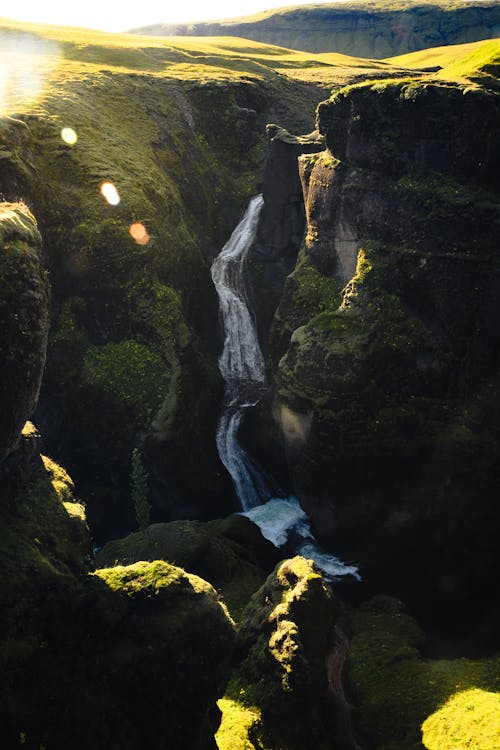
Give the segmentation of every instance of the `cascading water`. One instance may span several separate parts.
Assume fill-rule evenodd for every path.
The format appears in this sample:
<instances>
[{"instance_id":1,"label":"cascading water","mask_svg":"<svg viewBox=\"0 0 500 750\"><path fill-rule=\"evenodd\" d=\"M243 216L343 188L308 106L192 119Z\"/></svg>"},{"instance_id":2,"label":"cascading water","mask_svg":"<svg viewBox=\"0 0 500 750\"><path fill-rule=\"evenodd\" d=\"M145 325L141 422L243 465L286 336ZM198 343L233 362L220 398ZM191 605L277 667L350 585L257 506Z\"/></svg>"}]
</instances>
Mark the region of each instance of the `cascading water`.
<instances>
[{"instance_id":1,"label":"cascading water","mask_svg":"<svg viewBox=\"0 0 500 750\"><path fill-rule=\"evenodd\" d=\"M264 199L259 195L252 199L242 219L212 265L211 274L218 294L224 330L224 345L219 361L219 367L226 385L224 403L216 434L217 446L220 457L232 478L238 498L244 511L259 505L271 496L259 469L238 442L237 435L245 409L255 405L262 394L265 386L265 364L258 342L255 326L247 303L243 270L245 258L254 240L260 213Z\"/></svg>"},{"instance_id":2,"label":"cascading water","mask_svg":"<svg viewBox=\"0 0 500 750\"><path fill-rule=\"evenodd\" d=\"M255 239L263 198L259 195L252 198L242 219L214 262L211 269L212 278L218 294L224 333L224 345L219 361L219 367L226 386L222 411L216 434L217 447L221 460L229 472L244 513L261 528L262 534L279 546L285 546L292 532L298 541L295 547L296 552L313 559L328 577L333 578L349 574L359 579L357 567L345 565L333 556L326 553L319 548L312 534L307 516L295 497L276 497L263 471L238 442L238 431L245 411L255 405L264 393L266 385L264 360L258 341L256 329L247 298L244 274L244 261Z\"/></svg>"}]
</instances>

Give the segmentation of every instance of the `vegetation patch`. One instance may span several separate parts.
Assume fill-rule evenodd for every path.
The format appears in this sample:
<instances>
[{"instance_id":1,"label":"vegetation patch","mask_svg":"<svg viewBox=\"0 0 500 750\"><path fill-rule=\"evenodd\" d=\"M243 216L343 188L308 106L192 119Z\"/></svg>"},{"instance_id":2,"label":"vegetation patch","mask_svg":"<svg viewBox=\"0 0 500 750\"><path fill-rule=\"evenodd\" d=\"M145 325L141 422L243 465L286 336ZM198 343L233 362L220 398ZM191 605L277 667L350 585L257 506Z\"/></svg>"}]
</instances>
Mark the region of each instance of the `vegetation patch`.
<instances>
[{"instance_id":1,"label":"vegetation patch","mask_svg":"<svg viewBox=\"0 0 500 750\"><path fill-rule=\"evenodd\" d=\"M352 615L354 631L349 654L349 680L357 706L354 715L358 731L372 743L375 750L417 750L422 747L421 725L424 731L423 744L430 750L461 750L467 746L490 750L498 745L498 722L491 724L489 720L498 704L500 685L500 656L481 659L432 660L421 658L418 648L424 637L416 622L405 614L400 603L388 597L377 597L358 608ZM473 740L483 734L487 744L467 745L462 740L468 736ZM450 733L446 741L438 728L448 726Z\"/></svg>"},{"instance_id":2,"label":"vegetation patch","mask_svg":"<svg viewBox=\"0 0 500 750\"><path fill-rule=\"evenodd\" d=\"M423 736L423 745L429 750L461 750L465 747L469 750L494 750L500 746L500 693L473 688L456 694L447 701L445 705L425 720L422 726Z\"/></svg>"}]
</instances>

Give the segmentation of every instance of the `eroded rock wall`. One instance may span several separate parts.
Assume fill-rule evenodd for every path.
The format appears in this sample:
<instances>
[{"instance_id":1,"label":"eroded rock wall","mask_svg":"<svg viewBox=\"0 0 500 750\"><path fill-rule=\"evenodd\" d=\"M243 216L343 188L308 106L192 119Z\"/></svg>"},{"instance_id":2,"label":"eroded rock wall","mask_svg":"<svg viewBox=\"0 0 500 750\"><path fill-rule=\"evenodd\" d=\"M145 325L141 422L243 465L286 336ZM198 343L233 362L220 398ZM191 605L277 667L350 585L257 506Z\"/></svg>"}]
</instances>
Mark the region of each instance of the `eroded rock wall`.
<instances>
[{"instance_id":1,"label":"eroded rock wall","mask_svg":"<svg viewBox=\"0 0 500 750\"><path fill-rule=\"evenodd\" d=\"M494 534L499 451L498 414L499 321L500 268L495 227L498 222L498 155L494 143L500 113L498 97L469 87L401 82L357 86L340 92L318 109L318 123L329 148L321 155L300 158L309 232L297 268L289 281L275 319L276 378L274 412L283 429L293 481L323 540L358 556L371 575L402 581L405 575L418 576L420 593L460 597L474 588L479 569L487 577L494 567Z\"/></svg>"}]
</instances>

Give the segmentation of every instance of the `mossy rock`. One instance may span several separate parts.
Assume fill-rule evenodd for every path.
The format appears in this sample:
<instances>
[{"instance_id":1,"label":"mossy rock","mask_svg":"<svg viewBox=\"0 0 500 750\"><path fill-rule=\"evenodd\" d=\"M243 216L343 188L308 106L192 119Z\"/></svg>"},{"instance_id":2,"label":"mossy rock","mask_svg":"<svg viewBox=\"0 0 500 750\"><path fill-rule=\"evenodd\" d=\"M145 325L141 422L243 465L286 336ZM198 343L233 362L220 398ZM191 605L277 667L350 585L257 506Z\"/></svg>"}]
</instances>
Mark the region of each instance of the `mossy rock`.
<instances>
[{"instance_id":1,"label":"mossy rock","mask_svg":"<svg viewBox=\"0 0 500 750\"><path fill-rule=\"evenodd\" d=\"M234 626L214 589L207 582L165 562L141 563L90 572L90 544L83 507L75 501L72 479L51 459L39 457L39 435L31 426L25 430L19 447L2 466L1 491L16 476L14 502L0 508L0 566L3 572L1 585L0 662L2 681L0 688L0 742L7 748L23 746L31 750L100 747L133 750L166 747L201 748L211 746L220 716L215 701L222 695L229 673Z\"/></svg>"},{"instance_id":2,"label":"mossy rock","mask_svg":"<svg viewBox=\"0 0 500 750\"><path fill-rule=\"evenodd\" d=\"M495 528L498 524L497 493L500 459L498 366L500 277L495 229L498 221L498 153L489 147L500 116L499 96L476 87L432 81L396 79L347 87L318 107L318 128L326 136L327 152L298 160L304 185L308 231L297 267L288 280L275 320L276 348L272 412L283 431L293 483L324 545L340 545L383 583L390 559L396 557L398 565L389 567L395 589L444 607L455 606L457 614L472 595L480 598L495 583ZM306 426L299 449L282 415L291 412ZM433 573L437 568L456 583L452 594ZM421 535L427 539L427 558L417 565ZM482 590L475 584L480 566ZM484 123L484 131L476 131L475 121Z\"/></svg>"},{"instance_id":3,"label":"mossy rock","mask_svg":"<svg viewBox=\"0 0 500 750\"><path fill-rule=\"evenodd\" d=\"M2 423L0 429L0 462L13 449L25 422L31 415L37 402L45 358L48 330L49 287L41 256L41 239L34 217L24 204L2 203L0 209L0 353L3 362L0 383L0 411L2 415Z\"/></svg>"},{"instance_id":4,"label":"mossy rock","mask_svg":"<svg viewBox=\"0 0 500 750\"><path fill-rule=\"evenodd\" d=\"M495 699L491 694L497 695L500 688L498 655L479 659L434 660L423 658L418 651L424 640L424 634L413 619L405 613L402 604L390 597L379 596L358 608L351 616L354 630L349 651L349 681L355 703L354 717L357 731L376 750L418 750L424 747L433 750L444 748L463 748L466 737L472 742L483 735L485 744L470 745L486 750L493 749L498 739L498 727L490 722ZM449 730L446 739L439 733L445 725ZM460 726L459 735L451 728Z\"/></svg>"},{"instance_id":5,"label":"mossy rock","mask_svg":"<svg viewBox=\"0 0 500 750\"><path fill-rule=\"evenodd\" d=\"M226 519L208 522L186 521L153 524L144 531L133 534L124 539L109 542L97 553L96 560L99 565L131 564L143 560L164 560L180 566L191 573L195 573L211 583L219 591L233 616L238 619L251 596L263 583L267 574L279 557L279 553L270 542L263 538L258 528L243 516L233 516Z\"/></svg>"},{"instance_id":6,"label":"mossy rock","mask_svg":"<svg viewBox=\"0 0 500 750\"><path fill-rule=\"evenodd\" d=\"M227 707L233 715L238 706L248 707L254 717L249 724L249 742L259 736L261 743L254 747L285 747L289 750L308 750L331 747L332 728L329 723L328 688L325 659L330 647L331 629L333 625L333 612L331 594L311 561L297 557L279 564L263 586L255 593L243 614L238 634L238 660L225 697L231 702Z\"/></svg>"}]
</instances>

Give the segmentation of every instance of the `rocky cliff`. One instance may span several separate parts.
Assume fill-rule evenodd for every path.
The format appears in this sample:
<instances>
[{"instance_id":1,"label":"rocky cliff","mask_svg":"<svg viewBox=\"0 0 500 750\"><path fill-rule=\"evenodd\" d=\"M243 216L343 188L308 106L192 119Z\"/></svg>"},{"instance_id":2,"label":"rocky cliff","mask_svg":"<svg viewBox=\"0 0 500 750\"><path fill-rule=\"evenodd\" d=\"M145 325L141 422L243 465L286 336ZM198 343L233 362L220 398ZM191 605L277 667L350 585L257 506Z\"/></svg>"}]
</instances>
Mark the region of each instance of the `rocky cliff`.
<instances>
[{"instance_id":1,"label":"rocky cliff","mask_svg":"<svg viewBox=\"0 0 500 750\"><path fill-rule=\"evenodd\" d=\"M318 108L318 128L326 137L327 151L299 158L307 212L307 233L296 270L288 281L274 323L271 351L275 351L274 415L282 429L294 483L324 542L346 548L366 564L369 575L401 587L412 580L423 595L454 599L479 592L477 576L487 579L495 568L496 488L499 480L498 371L500 345L498 299L500 280L495 226L498 222L498 153L494 141L500 114L498 95L471 86L401 81L356 86L340 91ZM306 284L314 291L303 295Z\"/></svg>"},{"instance_id":2,"label":"rocky cliff","mask_svg":"<svg viewBox=\"0 0 500 750\"><path fill-rule=\"evenodd\" d=\"M215 703L223 691L229 674L230 647L234 636L232 622L210 584L165 562L146 563L112 569L92 570L91 542L83 505L75 497L75 486L65 470L41 453L41 436L30 422L22 426L35 407L45 354L48 316L47 277L41 261L40 237L33 215L22 205L0 204L2 323L0 341L3 363L0 379L2 399L2 455L0 461L0 675L0 743L7 748L111 748L174 747L211 748L220 715Z\"/></svg>"},{"instance_id":3,"label":"rocky cliff","mask_svg":"<svg viewBox=\"0 0 500 750\"><path fill-rule=\"evenodd\" d=\"M500 9L496 2L466 2L425 0L416 3L407 1L363 2L346 2L271 10L252 17L231 19L226 21L184 24L157 24L134 30L134 33L158 35L225 36L236 36L285 47L313 52L336 52L367 58L383 58L430 47L457 44L500 36Z\"/></svg>"},{"instance_id":4,"label":"rocky cliff","mask_svg":"<svg viewBox=\"0 0 500 750\"><path fill-rule=\"evenodd\" d=\"M37 403L46 354L49 313L49 294L48 281L41 255L41 239L34 217L24 204L2 203L0 207L0 326L2 333L0 352L2 363L2 377L0 393L0 411L2 418L0 425L0 462L15 448L23 424L31 415Z\"/></svg>"}]
</instances>

